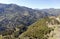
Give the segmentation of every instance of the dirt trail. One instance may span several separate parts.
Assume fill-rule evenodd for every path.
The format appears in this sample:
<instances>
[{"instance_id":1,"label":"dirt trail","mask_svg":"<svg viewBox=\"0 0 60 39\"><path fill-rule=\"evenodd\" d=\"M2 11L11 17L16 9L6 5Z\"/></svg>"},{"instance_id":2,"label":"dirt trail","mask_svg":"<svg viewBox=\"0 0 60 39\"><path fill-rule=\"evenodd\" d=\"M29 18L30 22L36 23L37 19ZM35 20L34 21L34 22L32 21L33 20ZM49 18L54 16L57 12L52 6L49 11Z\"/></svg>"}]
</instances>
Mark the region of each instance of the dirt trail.
<instances>
[{"instance_id":1,"label":"dirt trail","mask_svg":"<svg viewBox=\"0 0 60 39\"><path fill-rule=\"evenodd\" d=\"M56 25L58 26L55 26L54 31L51 31L51 32L48 39L60 39L60 26Z\"/></svg>"},{"instance_id":2,"label":"dirt trail","mask_svg":"<svg viewBox=\"0 0 60 39\"><path fill-rule=\"evenodd\" d=\"M47 39L60 39L60 25L48 25L48 26L53 28L54 26L54 31L51 31L50 35L49 33L49 38ZM55 19L60 22L60 19L58 18Z\"/></svg>"}]
</instances>

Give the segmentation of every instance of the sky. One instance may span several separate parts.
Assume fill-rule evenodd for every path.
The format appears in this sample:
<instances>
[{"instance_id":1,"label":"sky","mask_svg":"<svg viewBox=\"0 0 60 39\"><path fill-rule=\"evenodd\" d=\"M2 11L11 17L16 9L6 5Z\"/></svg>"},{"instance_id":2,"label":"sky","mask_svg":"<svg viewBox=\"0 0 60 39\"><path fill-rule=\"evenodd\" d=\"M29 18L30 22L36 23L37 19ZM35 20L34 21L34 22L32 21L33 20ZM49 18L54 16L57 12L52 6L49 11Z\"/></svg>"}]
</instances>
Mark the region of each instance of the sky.
<instances>
[{"instance_id":1,"label":"sky","mask_svg":"<svg viewBox=\"0 0 60 39\"><path fill-rule=\"evenodd\" d=\"M20 6L24 6L35 9L39 9L52 8L56 8L60 9L60 0L0 0L0 3L9 4L13 4L11 3L16 4Z\"/></svg>"}]
</instances>

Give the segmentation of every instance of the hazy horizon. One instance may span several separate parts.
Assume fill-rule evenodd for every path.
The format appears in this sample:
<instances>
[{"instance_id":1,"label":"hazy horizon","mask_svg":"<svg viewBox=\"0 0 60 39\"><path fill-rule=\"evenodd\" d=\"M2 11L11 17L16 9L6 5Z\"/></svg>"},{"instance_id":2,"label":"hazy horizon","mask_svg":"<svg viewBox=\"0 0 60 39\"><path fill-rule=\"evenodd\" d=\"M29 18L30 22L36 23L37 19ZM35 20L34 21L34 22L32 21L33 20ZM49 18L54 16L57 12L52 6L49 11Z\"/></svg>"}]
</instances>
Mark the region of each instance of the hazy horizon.
<instances>
[{"instance_id":1,"label":"hazy horizon","mask_svg":"<svg viewBox=\"0 0 60 39\"><path fill-rule=\"evenodd\" d=\"M60 0L0 0L0 3L7 4L16 4L20 6L23 6L35 9L47 9L51 8L60 9Z\"/></svg>"}]
</instances>

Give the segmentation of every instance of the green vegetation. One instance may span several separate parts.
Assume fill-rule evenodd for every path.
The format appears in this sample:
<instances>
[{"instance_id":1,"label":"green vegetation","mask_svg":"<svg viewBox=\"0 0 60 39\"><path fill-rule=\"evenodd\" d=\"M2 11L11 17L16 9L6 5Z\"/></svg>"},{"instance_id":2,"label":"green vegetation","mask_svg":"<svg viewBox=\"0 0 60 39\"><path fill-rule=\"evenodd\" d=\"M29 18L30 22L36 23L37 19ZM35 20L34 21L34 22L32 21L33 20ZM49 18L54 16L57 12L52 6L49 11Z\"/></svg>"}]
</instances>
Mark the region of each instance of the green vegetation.
<instances>
[{"instance_id":1,"label":"green vegetation","mask_svg":"<svg viewBox=\"0 0 60 39\"><path fill-rule=\"evenodd\" d=\"M46 21L50 21L49 20L48 18L44 18L42 19L41 19L35 23L29 26L27 30L27 31L20 35L20 39L47 39L47 37L48 39L47 34L49 34L52 29L47 27Z\"/></svg>"},{"instance_id":2,"label":"green vegetation","mask_svg":"<svg viewBox=\"0 0 60 39\"><path fill-rule=\"evenodd\" d=\"M28 27L21 24L22 25L17 26L14 28L9 30L9 29L4 30L6 31L0 32L1 37L0 35L0 38L3 39L48 39L49 37L50 32L55 29L51 28L49 28L47 24L52 24L50 25L58 24L56 25L60 24L60 21L59 23L56 19L52 19L47 17L45 18L44 18L37 20L38 21L29 26Z\"/></svg>"},{"instance_id":3,"label":"green vegetation","mask_svg":"<svg viewBox=\"0 0 60 39\"><path fill-rule=\"evenodd\" d=\"M59 22L55 19L51 19L47 17L50 16L57 16L60 15L60 10L58 9L45 9L39 10L25 7L19 6L15 4L0 4L1 8L0 6L0 39L46 39L50 36L46 35L49 34L51 32L52 28L50 28L46 25L49 24L53 25L56 24L56 25L60 24L60 22ZM39 18L40 20L38 20ZM37 23L36 21L37 19ZM58 13L57 14L57 12L58 12ZM46 18L45 19L45 17L46 17ZM41 18L42 18L43 19L41 19ZM54 26L54 28L55 28L55 27ZM59 16L59 17L60 17L60 16Z\"/></svg>"}]
</instances>

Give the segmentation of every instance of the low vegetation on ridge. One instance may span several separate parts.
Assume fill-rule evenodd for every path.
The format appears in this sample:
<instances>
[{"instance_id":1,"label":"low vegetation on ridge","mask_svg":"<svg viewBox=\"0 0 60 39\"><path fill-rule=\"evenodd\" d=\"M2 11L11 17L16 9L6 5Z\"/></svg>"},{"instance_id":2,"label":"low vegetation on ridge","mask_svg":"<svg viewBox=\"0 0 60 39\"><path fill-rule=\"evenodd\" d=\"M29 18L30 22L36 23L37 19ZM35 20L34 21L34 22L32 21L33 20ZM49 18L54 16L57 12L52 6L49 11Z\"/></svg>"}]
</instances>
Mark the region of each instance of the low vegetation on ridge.
<instances>
[{"instance_id":1,"label":"low vegetation on ridge","mask_svg":"<svg viewBox=\"0 0 60 39\"><path fill-rule=\"evenodd\" d=\"M25 38L30 39L48 39L48 35L46 34L49 34L51 32L52 28L48 28L47 23L46 25L46 21L50 21L50 19L48 18L44 18L42 19L41 19L36 22L28 27L27 31L20 35L20 39L27 39Z\"/></svg>"}]
</instances>

